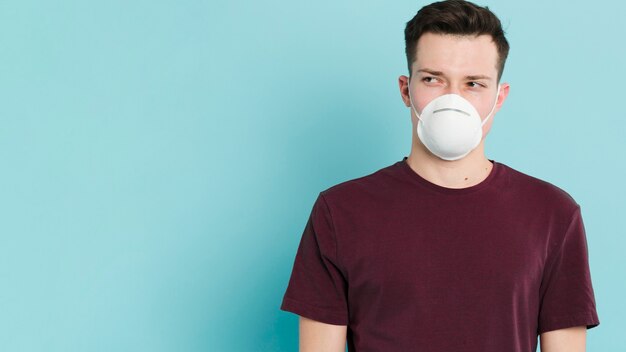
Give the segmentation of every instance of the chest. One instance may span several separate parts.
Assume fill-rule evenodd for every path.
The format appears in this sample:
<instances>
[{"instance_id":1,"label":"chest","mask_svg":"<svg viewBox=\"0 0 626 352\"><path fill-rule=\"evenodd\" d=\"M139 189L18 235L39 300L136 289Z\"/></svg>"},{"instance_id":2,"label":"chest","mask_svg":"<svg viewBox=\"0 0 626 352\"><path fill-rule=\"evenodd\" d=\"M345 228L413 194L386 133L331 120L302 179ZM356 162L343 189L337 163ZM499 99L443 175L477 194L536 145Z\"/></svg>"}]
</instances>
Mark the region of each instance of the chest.
<instances>
[{"instance_id":1,"label":"chest","mask_svg":"<svg viewBox=\"0 0 626 352\"><path fill-rule=\"evenodd\" d=\"M470 298L500 297L504 300L516 299L510 296L533 293L539 287L543 269L545 249L545 228L530 217L521 216L514 208L494 210L490 207L468 206L446 207L431 203L428 207L414 207L413 210L386 208L377 212L378 216L362 219L344 227L340 245L341 259L347 270L350 287L360 295L371 295L372 299L385 299L399 301L410 299L449 304L462 299L465 303Z\"/></svg>"}]
</instances>

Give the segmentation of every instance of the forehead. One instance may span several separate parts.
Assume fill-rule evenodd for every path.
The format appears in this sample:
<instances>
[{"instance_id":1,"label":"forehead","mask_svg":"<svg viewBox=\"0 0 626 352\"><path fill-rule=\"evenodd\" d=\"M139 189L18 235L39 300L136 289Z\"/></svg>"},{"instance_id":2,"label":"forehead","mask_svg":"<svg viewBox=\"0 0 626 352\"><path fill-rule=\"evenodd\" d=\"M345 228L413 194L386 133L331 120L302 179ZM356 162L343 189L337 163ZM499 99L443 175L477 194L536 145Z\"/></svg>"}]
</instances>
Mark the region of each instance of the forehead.
<instances>
[{"instance_id":1,"label":"forehead","mask_svg":"<svg viewBox=\"0 0 626 352\"><path fill-rule=\"evenodd\" d=\"M413 71L426 68L442 72L450 76L459 75L483 74L495 77L497 74L497 65L498 55L497 48L490 35L475 36L471 35L453 35L445 34L425 33L418 40L416 51L416 58L413 64Z\"/></svg>"}]
</instances>

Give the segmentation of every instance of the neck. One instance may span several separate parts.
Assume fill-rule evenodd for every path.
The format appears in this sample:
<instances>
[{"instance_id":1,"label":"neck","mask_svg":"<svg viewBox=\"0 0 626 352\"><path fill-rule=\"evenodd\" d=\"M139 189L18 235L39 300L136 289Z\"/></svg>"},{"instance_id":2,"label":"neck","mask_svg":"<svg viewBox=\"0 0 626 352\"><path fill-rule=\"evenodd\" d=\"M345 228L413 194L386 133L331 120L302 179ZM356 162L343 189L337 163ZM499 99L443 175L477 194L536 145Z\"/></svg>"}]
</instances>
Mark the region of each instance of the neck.
<instances>
[{"instance_id":1,"label":"neck","mask_svg":"<svg viewBox=\"0 0 626 352\"><path fill-rule=\"evenodd\" d=\"M488 160L484 154L484 139L475 149L462 159L451 161L442 160L431 153L418 141L414 141L411 152L407 158L408 165L419 175L428 181L437 185L448 188L465 188L473 186L480 183L485 180L492 170L493 164Z\"/></svg>"}]
</instances>

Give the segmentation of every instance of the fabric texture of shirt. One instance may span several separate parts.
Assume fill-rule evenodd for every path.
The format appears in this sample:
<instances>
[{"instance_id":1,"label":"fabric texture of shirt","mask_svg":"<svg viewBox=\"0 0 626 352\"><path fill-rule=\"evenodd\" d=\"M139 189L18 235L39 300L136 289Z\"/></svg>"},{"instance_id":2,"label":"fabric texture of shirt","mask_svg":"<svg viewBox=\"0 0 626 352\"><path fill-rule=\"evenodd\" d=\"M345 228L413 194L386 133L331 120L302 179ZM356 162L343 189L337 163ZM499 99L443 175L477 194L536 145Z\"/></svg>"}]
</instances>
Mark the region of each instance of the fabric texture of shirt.
<instances>
[{"instance_id":1,"label":"fabric texture of shirt","mask_svg":"<svg viewBox=\"0 0 626 352\"><path fill-rule=\"evenodd\" d=\"M473 186L457 189L443 187L425 180L411 168L404 159L368 175L337 184L319 193L302 234L289 281L280 309L328 324L347 325L348 351L511 352L536 352L539 334L547 331L583 325L589 330L599 324L589 266L587 241L579 204L566 192L552 184L519 172L504 164L491 160L493 167L486 179Z\"/></svg>"}]
</instances>

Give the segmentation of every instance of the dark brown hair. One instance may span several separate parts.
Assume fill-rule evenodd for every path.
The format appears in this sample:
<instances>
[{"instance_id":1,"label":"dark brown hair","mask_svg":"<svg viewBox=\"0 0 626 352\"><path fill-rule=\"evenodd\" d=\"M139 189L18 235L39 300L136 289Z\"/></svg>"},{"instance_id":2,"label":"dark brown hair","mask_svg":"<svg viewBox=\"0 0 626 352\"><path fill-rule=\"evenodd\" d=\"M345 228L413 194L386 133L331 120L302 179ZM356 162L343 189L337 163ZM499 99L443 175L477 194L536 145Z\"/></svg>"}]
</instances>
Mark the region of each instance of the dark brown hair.
<instances>
[{"instance_id":1,"label":"dark brown hair","mask_svg":"<svg viewBox=\"0 0 626 352\"><path fill-rule=\"evenodd\" d=\"M405 32L405 49L408 63L409 75L411 75L411 66L416 57L417 43L420 37L425 33L460 35L490 35L497 48L498 56L497 68L499 81L501 77L509 50L509 45L504 35L500 20L486 7L481 7L469 1L455 0L448 0L433 3L420 9L414 17L406 25Z\"/></svg>"}]
</instances>

